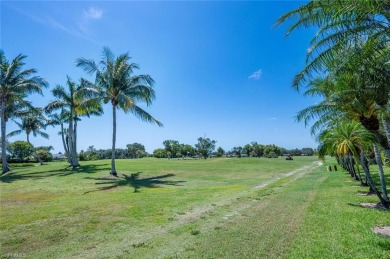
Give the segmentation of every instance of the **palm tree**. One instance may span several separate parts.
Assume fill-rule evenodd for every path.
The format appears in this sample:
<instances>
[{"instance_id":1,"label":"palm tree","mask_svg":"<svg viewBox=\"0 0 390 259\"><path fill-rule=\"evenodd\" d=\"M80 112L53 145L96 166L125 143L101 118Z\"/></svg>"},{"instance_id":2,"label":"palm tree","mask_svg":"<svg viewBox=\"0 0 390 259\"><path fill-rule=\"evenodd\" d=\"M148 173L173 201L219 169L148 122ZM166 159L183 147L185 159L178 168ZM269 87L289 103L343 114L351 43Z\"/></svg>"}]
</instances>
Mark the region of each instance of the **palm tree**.
<instances>
[{"instance_id":1,"label":"palm tree","mask_svg":"<svg viewBox=\"0 0 390 259\"><path fill-rule=\"evenodd\" d=\"M42 131L42 129L45 129L47 125L47 117L43 116L41 108L35 108L26 112L21 118L21 123L14 120L15 124L21 129L10 132L6 137L10 137L21 134L22 132L26 132L27 142L31 147L36 157L42 166L43 163L40 157L37 153L30 141L30 133L35 137L39 135L40 136L47 139L50 138L48 134Z\"/></svg>"},{"instance_id":2,"label":"palm tree","mask_svg":"<svg viewBox=\"0 0 390 259\"><path fill-rule=\"evenodd\" d=\"M49 114L56 110L61 110L62 117L67 115L69 118L58 118L63 122L67 120L69 124L68 131L68 150L65 149L65 152L68 152L69 157L68 158L70 163L73 168L79 167L77 152L77 123L80 119L79 117L83 115L89 116L92 115L97 115L101 114L101 107L98 105L87 107L82 105L81 101L76 99L75 93L79 90L83 88L82 84L78 85L67 75L67 83L68 89L65 89L62 85L57 85L52 91L53 96L56 97L56 100L52 101L45 107L45 111ZM64 131L63 127L62 129L63 133Z\"/></svg>"},{"instance_id":3,"label":"palm tree","mask_svg":"<svg viewBox=\"0 0 390 259\"><path fill-rule=\"evenodd\" d=\"M318 95L324 98L322 102L314 106L308 107L300 112L297 116L298 120L305 120L305 124L309 120L317 116L320 118L312 127L312 132L319 129L322 125L336 117L348 116L351 119L359 121L366 129L375 134L379 143L384 149L386 154L390 159L390 126L387 132L385 126L390 124L387 108L390 94L390 89L387 85L388 80L390 80L390 68L383 65L386 59L390 58L389 53L381 55L373 53L370 49L372 45L367 43L363 43L350 46L337 57L333 57L328 60L326 64L327 68L327 74L322 78L317 78L309 80L308 89L305 93L307 95ZM382 129L384 129L386 134L383 134Z\"/></svg>"},{"instance_id":4,"label":"palm tree","mask_svg":"<svg viewBox=\"0 0 390 259\"><path fill-rule=\"evenodd\" d=\"M322 158L327 154L336 154L346 157L346 168L350 171L351 175L354 174L354 166L349 156L351 153L354 159L358 172L359 172L359 164L363 169L371 189L376 193L381 202L384 207L388 208L389 206L387 194L382 187L382 195L378 190L371 176L369 169L364 162L364 151L371 146L377 147L375 136L364 128L361 124L355 121L345 122L346 121L340 122L338 123L320 133L318 137L320 144L319 153ZM382 170L380 157L378 150L375 151L379 170ZM363 184L362 179L359 173L360 182Z\"/></svg>"},{"instance_id":5,"label":"palm tree","mask_svg":"<svg viewBox=\"0 0 390 259\"><path fill-rule=\"evenodd\" d=\"M297 90L303 84L309 82L309 85L319 73L327 74L331 73L335 76L344 77L347 73L353 80L352 84L346 84L346 89L350 87L352 91L359 91L358 95L363 96L366 100L368 95L375 110L375 115L361 116L360 121L369 130L378 132L381 124L386 133L385 138L381 135L376 135L386 154L390 159L390 118L388 114L388 108L390 93L388 82L390 78L390 69L389 62L390 58L389 45L390 30L389 1L360 1L348 0L342 1L329 0L325 1L311 1L294 10L287 13L278 19L277 26L290 20L294 20L287 31L287 35L297 28L306 27L315 27L320 28L311 43L307 56L307 63L303 70L296 75L293 81L293 85Z\"/></svg>"},{"instance_id":6,"label":"palm tree","mask_svg":"<svg viewBox=\"0 0 390 259\"><path fill-rule=\"evenodd\" d=\"M60 130L59 134L61 137L64 149L65 154L68 159L69 163L70 163L69 147L68 142L68 129L64 127L64 123L69 122L69 114L66 110L62 109L60 113L56 113L52 114L49 115L50 120L49 120L48 124L53 126L56 125L60 125L61 130Z\"/></svg>"},{"instance_id":7,"label":"palm tree","mask_svg":"<svg viewBox=\"0 0 390 259\"><path fill-rule=\"evenodd\" d=\"M36 76L32 76L36 73L36 69L29 69L23 70L25 55L20 54L10 62L6 58L3 50L0 50L0 86L1 90L0 94L1 110L1 134L2 146L1 150L2 154L2 175L10 170L6 158L6 124L9 118L17 117L20 110L27 107L31 107L31 104L26 99L29 94L34 93L42 94L42 87L47 87L47 83L43 78Z\"/></svg>"},{"instance_id":8,"label":"palm tree","mask_svg":"<svg viewBox=\"0 0 390 259\"><path fill-rule=\"evenodd\" d=\"M360 41L364 39L375 42L379 41L386 44L378 45L376 47L382 46L371 50L376 51L382 51L387 48L386 43L389 39L390 33L390 19L389 12L390 4L388 0L359 1L351 0L345 0L341 1L335 0L316 1L314 0L302 5L298 8L287 13L282 16L277 20L276 25L282 24L292 20L292 24L287 29L286 35L299 28L318 28L317 32L311 41L311 45L307 52L307 65L295 78L293 85L297 87L312 75L326 68L323 63L331 57L339 55L340 51L346 46Z\"/></svg>"},{"instance_id":9,"label":"palm tree","mask_svg":"<svg viewBox=\"0 0 390 259\"><path fill-rule=\"evenodd\" d=\"M139 102L142 102L149 106L155 97L155 93L152 87L154 82L152 78L148 75L133 75L134 69L139 69L138 65L134 63L129 63L131 58L128 53L122 54L116 58L108 47L103 47L103 56L98 65L93 60L82 58L76 59L76 64L89 74L96 74L95 82L93 83L84 80L85 85L90 85L79 91L79 95L86 99L83 104L86 106L94 106L97 100L106 103L111 102L112 107L113 121L112 150L111 175L117 176L117 172L115 166L116 123L116 115L117 109L121 109L126 113L130 112L143 121L156 124L161 127L162 123L157 120L138 105Z\"/></svg>"}]
</instances>

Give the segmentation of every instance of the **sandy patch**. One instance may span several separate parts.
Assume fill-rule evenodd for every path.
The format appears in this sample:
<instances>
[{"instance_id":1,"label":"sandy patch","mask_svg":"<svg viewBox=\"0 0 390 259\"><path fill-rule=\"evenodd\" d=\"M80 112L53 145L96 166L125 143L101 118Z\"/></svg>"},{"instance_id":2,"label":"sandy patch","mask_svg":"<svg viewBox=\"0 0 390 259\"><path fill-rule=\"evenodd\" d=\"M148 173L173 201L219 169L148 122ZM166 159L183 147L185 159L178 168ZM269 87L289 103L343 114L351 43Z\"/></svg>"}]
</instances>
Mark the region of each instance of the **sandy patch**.
<instances>
[{"instance_id":1,"label":"sandy patch","mask_svg":"<svg viewBox=\"0 0 390 259\"><path fill-rule=\"evenodd\" d=\"M390 226L385 226L383 227L375 227L374 226L373 231L376 233L380 235L385 237L390 238Z\"/></svg>"}]
</instances>

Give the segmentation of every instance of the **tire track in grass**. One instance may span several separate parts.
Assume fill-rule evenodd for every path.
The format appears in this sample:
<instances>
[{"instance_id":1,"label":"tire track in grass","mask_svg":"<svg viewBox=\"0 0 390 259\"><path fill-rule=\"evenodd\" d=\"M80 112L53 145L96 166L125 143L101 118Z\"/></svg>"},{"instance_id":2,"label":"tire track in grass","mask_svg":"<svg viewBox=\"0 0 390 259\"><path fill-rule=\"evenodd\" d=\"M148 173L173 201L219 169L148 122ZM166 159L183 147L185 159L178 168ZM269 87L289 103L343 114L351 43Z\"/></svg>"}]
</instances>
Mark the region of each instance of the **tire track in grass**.
<instances>
[{"instance_id":1,"label":"tire track in grass","mask_svg":"<svg viewBox=\"0 0 390 259\"><path fill-rule=\"evenodd\" d=\"M296 180L308 174L321 165L316 162L309 166L305 166L298 169L278 176L271 180L256 186L233 197L219 202L213 206L200 206L183 215L179 215L174 225L167 229L164 235L163 246L153 248L148 254L147 258L182 258L184 253L190 251L191 256L199 257L199 254L191 254L192 250L197 251L194 248L194 239L198 239L198 234L192 237L190 233L194 230L202 236L209 233L217 233L219 229L225 229L227 225L237 225L236 221L240 221L247 218L246 213L251 214L250 218L256 218L256 215L252 215L253 211L263 211L272 206L270 199L257 200L252 198L248 200L247 195L253 195L261 189L285 179L292 178L283 184L286 187Z\"/></svg>"},{"instance_id":2,"label":"tire track in grass","mask_svg":"<svg viewBox=\"0 0 390 259\"><path fill-rule=\"evenodd\" d=\"M243 215L249 211L265 210L271 205L269 199L256 200L252 198L248 199L248 196L252 196L262 189L277 182L289 179L284 183L284 187L288 186L294 181L306 175L322 164L315 162L308 166L304 166L293 171L276 175L273 179L267 181L259 184L234 196L215 203L197 206L186 212L181 215L175 215L171 223L154 228L150 228L136 236L126 238L117 243L116 247L117 255L111 254L107 254L108 257L125 256L131 255L132 258L171 258L186 252L186 249L192 249L195 240L198 236L195 232L191 235L192 231L199 231L200 236L208 232L217 232L213 230L224 229L226 225L233 224L237 220L241 220L247 216ZM80 256L87 257L95 254L93 249L86 254L81 254L75 255L75 258ZM105 248L103 243L101 248L94 248L100 251ZM112 248L107 250L113 251Z\"/></svg>"},{"instance_id":3,"label":"tire track in grass","mask_svg":"<svg viewBox=\"0 0 390 259\"><path fill-rule=\"evenodd\" d=\"M259 184L254 187L247 190L241 192L237 195L233 197L217 202L213 205L208 205L198 206L194 208L190 211L181 215L177 216L178 221L183 224L192 222L197 220L204 215L209 213L216 209L216 208L226 206L236 202L237 200L242 198L255 191L266 187L283 179L287 178L291 176L296 175L296 179L303 176L309 172L322 165L322 162L317 161L310 164L312 165L305 166L289 172L276 175L273 179L264 182ZM254 200L249 204L244 204L236 209L230 212L224 216L224 219L239 215L239 213L249 208L255 204L258 200Z\"/></svg>"},{"instance_id":4,"label":"tire track in grass","mask_svg":"<svg viewBox=\"0 0 390 259\"><path fill-rule=\"evenodd\" d=\"M244 214L239 215L229 218L222 224L218 231L211 231L204 233L204 237L195 245L190 245L179 254L178 257L189 258L193 257L212 258L270 258L281 257L286 253L293 242L300 225L302 224L304 216L310 204L315 200L318 193L318 188L328 176L319 174L305 174L303 180L301 175L288 181L285 188L271 196L261 200L246 209ZM296 182L297 178L302 180ZM298 184L290 184L294 182Z\"/></svg>"}]
</instances>

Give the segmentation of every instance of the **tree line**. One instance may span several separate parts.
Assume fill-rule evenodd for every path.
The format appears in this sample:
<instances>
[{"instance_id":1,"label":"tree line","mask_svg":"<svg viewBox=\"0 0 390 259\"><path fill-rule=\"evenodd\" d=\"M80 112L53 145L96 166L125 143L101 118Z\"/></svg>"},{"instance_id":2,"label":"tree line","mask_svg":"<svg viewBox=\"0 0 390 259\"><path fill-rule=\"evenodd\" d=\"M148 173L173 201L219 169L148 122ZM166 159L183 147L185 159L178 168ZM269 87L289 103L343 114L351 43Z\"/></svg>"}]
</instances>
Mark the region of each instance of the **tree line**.
<instances>
[{"instance_id":1,"label":"tree line","mask_svg":"<svg viewBox=\"0 0 390 259\"><path fill-rule=\"evenodd\" d=\"M189 144L183 144L176 140L167 140L163 141L164 148L157 148L150 154L146 151L145 146L140 143L127 144L125 148L115 148L115 157L118 159L132 159L148 157L163 158L198 158L221 157L259 157L276 158L282 155L303 156L311 156L315 154L315 150L311 148L294 149L288 150L277 146L273 144L265 145L252 142L242 147L235 147L226 152L222 147L215 148L216 141L206 138L198 138L200 142L214 144L214 146L210 145L208 149L202 151L202 146L198 143L193 146ZM53 147L49 146L33 147L26 141L15 141L7 145L8 156L7 160L16 162L37 161L49 162L59 158L54 157L52 153ZM81 150L78 154L79 161L86 161L110 159L112 154L112 149L97 149L92 145L85 150Z\"/></svg>"}]
</instances>

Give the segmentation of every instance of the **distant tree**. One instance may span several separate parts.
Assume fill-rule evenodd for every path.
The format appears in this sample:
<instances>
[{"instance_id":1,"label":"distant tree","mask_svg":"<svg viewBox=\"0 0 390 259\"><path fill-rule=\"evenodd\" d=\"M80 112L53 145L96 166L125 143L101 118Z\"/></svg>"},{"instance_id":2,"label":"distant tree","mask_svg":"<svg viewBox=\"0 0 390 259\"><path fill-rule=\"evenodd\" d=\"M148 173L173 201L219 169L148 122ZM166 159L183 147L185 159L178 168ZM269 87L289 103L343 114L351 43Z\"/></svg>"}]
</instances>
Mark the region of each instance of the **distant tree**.
<instances>
[{"instance_id":1,"label":"distant tree","mask_svg":"<svg viewBox=\"0 0 390 259\"><path fill-rule=\"evenodd\" d=\"M266 157L269 158L278 158L278 156L274 151L270 151L267 155Z\"/></svg>"},{"instance_id":2,"label":"distant tree","mask_svg":"<svg viewBox=\"0 0 390 259\"><path fill-rule=\"evenodd\" d=\"M218 157L222 157L225 153L225 151L222 147L218 147L216 152L216 156Z\"/></svg>"},{"instance_id":3,"label":"distant tree","mask_svg":"<svg viewBox=\"0 0 390 259\"><path fill-rule=\"evenodd\" d=\"M49 162L53 160L53 156L51 152L46 149L40 149L36 148L36 153L41 161Z\"/></svg>"},{"instance_id":4,"label":"distant tree","mask_svg":"<svg viewBox=\"0 0 390 259\"><path fill-rule=\"evenodd\" d=\"M37 154L40 158L42 161L49 162L53 160L53 155L50 151L54 150L53 146L39 146L34 148Z\"/></svg>"},{"instance_id":5,"label":"distant tree","mask_svg":"<svg viewBox=\"0 0 390 259\"><path fill-rule=\"evenodd\" d=\"M260 157L263 156L264 152L264 146L260 144L256 143L258 142L253 142L251 143L252 147L252 156L256 157Z\"/></svg>"},{"instance_id":6,"label":"distant tree","mask_svg":"<svg viewBox=\"0 0 390 259\"><path fill-rule=\"evenodd\" d=\"M172 158L175 158L180 150L180 143L178 141L174 140L166 140L164 141L163 142L164 148L166 152L170 154Z\"/></svg>"},{"instance_id":7,"label":"distant tree","mask_svg":"<svg viewBox=\"0 0 390 259\"><path fill-rule=\"evenodd\" d=\"M314 150L311 148L302 148L302 154L308 156L313 156L314 154Z\"/></svg>"},{"instance_id":8,"label":"distant tree","mask_svg":"<svg viewBox=\"0 0 390 259\"><path fill-rule=\"evenodd\" d=\"M42 113L42 108L32 108L25 112L21 116L21 122L14 121L19 128L19 130L12 131L6 136L10 137L24 133L26 134L27 141L33 150L38 161L39 161L42 166L43 162L37 152L36 153L34 147L30 141L30 133L35 137L39 135L40 136L47 139L50 138L48 134L42 131L46 128L48 121L46 117Z\"/></svg>"},{"instance_id":9,"label":"distant tree","mask_svg":"<svg viewBox=\"0 0 390 259\"><path fill-rule=\"evenodd\" d=\"M0 102L1 136L2 144L1 142L2 164L2 175L10 170L8 166L6 154L6 124L10 118L17 117L20 110L31 106L30 102L25 99L30 94L35 93L42 94L42 88L48 86L48 83L43 78L36 76L32 76L36 73L36 69L29 69L23 70L25 56L20 54L10 62L6 59L4 52L0 48Z\"/></svg>"},{"instance_id":10,"label":"distant tree","mask_svg":"<svg viewBox=\"0 0 390 259\"><path fill-rule=\"evenodd\" d=\"M32 147L28 142L24 141L16 141L14 142L9 144L7 148L12 157L16 157L19 161L23 161L24 160L33 154L34 151Z\"/></svg>"},{"instance_id":11,"label":"distant tree","mask_svg":"<svg viewBox=\"0 0 390 259\"><path fill-rule=\"evenodd\" d=\"M207 159L211 154L214 151L215 147L216 141L205 137L204 138L200 137L199 139L198 137L198 142L199 143L195 144L195 148L196 148L198 153L204 157L204 159Z\"/></svg>"},{"instance_id":12,"label":"distant tree","mask_svg":"<svg viewBox=\"0 0 390 259\"><path fill-rule=\"evenodd\" d=\"M240 159L242 154L243 148L240 146L236 147L233 147L231 151L231 152L233 155L239 157Z\"/></svg>"},{"instance_id":13,"label":"distant tree","mask_svg":"<svg viewBox=\"0 0 390 259\"><path fill-rule=\"evenodd\" d=\"M301 156L302 154L302 150L301 150L297 148L288 152L290 153L290 154L294 156Z\"/></svg>"},{"instance_id":14,"label":"distant tree","mask_svg":"<svg viewBox=\"0 0 390 259\"><path fill-rule=\"evenodd\" d=\"M269 145L265 145L264 148L264 156L269 157L280 156L282 153L282 148L279 147L273 144Z\"/></svg>"},{"instance_id":15,"label":"distant tree","mask_svg":"<svg viewBox=\"0 0 390 259\"><path fill-rule=\"evenodd\" d=\"M130 158L138 158L145 157L146 155L145 146L139 143L134 143L132 144L128 144L127 146L128 154Z\"/></svg>"},{"instance_id":16,"label":"distant tree","mask_svg":"<svg viewBox=\"0 0 390 259\"><path fill-rule=\"evenodd\" d=\"M93 145L91 145L91 147L90 145L85 153L85 160L91 161L92 160L96 160L100 159L100 157L97 151ZM80 158L80 155L79 156Z\"/></svg>"},{"instance_id":17,"label":"distant tree","mask_svg":"<svg viewBox=\"0 0 390 259\"><path fill-rule=\"evenodd\" d=\"M148 153L146 151L138 150L136 152L136 158L142 158L148 156Z\"/></svg>"},{"instance_id":18,"label":"distant tree","mask_svg":"<svg viewBox=\"0 0 390 259\"><path fill-rule=\"evenodd\" d=\"M253 147L251 144L247 144L243 147L242 152L242 153L247 155L248 157L252 155Z\"/></svg>"},{"instance_id":19,"label":"distant tree","mask_svg":"<svg viewBox=\"0 0 390 259\"><path fill-rule=\"evenodd\" d=\"M180 156L185 157L191 157L195 155L196 153L196 151L194 147L188 144L180 144L179 151L180 149Z\"/></svg>"},{"instance_id":20,"label":"distant tree","mask_svg":"<svg viewBox=\"0 0 390 259\"><path fill-rule=\"evenodd\" d=\"M158 148L160 149L155 149L153 152L153 157L160 158L167 158L168 156L167 151L164 149Z\"/></svg>"},{"instance_id":21,"label":"distant tree","mask_svg":"<svg viewBox=\"0 0 390 259\"><path fill-rule=\"evenodd\" d=\"M85 150L81 150L78 156L79 160L82 161L87 161L87 157L84 151Z\"/></svg>"}]
</instances>

